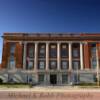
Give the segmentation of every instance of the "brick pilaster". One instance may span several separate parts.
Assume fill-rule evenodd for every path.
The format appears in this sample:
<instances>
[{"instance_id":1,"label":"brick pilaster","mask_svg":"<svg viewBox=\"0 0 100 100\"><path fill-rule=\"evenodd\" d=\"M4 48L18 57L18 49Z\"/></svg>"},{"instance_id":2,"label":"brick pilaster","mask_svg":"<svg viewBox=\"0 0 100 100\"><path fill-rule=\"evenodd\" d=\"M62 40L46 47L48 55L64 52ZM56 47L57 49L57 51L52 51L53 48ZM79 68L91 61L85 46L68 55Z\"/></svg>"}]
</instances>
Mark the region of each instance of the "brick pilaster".
<instances>
[{"instance_id":1,"label":"brick pilaster","mask_svg":"<svg viewBox=\"0 0 100 100\"><path fill-rule=\"evenodd\" d=\"M85 69L90 69L90 49L89 44L84 44L84 65Z\"/></svg>"},{"instance_id":2,"label":"brick pilaster","mask_svg":"<svg viewBox=\"0 0 100 100\"><path fill-rule=\"evenodd\" d=\"M8 59L10 52L10 44L8 42L4 41L3 46L3 50L2 61L1 68L6 68L8 63Z\"/></svg>"},{"instance_id":3,"label":"brick pilaster","mask_svg":"<svg viewBox=\"0 0 100 100\"><path fill-rule=\"evenodd\" d=\"M15 56L16 64L16 68L23 68L22 62L24 61L22 61L23 53L22 49L23 51L23 47L22 43L18 42L19 43L16 43Z\"/></svg>"}]
</instances>

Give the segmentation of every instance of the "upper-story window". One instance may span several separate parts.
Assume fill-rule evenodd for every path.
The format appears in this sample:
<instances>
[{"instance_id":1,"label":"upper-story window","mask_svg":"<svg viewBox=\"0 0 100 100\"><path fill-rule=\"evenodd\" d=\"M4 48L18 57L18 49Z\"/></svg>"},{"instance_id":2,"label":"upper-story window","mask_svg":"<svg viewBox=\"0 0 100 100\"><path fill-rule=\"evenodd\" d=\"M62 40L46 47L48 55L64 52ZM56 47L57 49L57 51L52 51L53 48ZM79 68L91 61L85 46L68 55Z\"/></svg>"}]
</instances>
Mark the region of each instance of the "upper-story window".
<instances>
[{"instance_id":1,"label":"upper-story window","mask_svg":"<svg viewBox=\"0 0 100 100\"><path fill-rule=\"evenodd\" d=\"M10 53L13 54L15 53L15 43L11 43L10 48Z\"/></svg>"},{"instance_id":2,"label":"upper-story window","mask_svg":"<svg viewBox=\"0 0 100 100\"><path fill-rule=\"evenodd\" d=\"M54 58L57 57L57 46L55 44L51 44L50 47L50 58Z\"/></svg>"},{"instance_id":3,"label":"upper-story window","mask_svg":"<svg viewBox=\"0 0 100 100\"><path fill-rule=\"evenodd\" d=\"M45 69L45 61L39 61L39 65L38 68L41 69Z\"/></svg>"},{"instance_id":4,"label":"upper-story window","mask_svg":"<svg viewBox=\"0 0 100 100\"><path fill-rule=\"evenodd\" d=\"M28 51L28 56L31 58L35 57L34 56L34 46L29 46Z\"/></svg>"},{"instance_id":5,"label":"upper-story window","mask_svg":"<svg viewBox=\"0 0 100 100\"><path fill-rule=\"evenodd\" d=\"M57 62L55 61L50 61L50 69L57 69Z\"/></svg>"},{"instance_id":6,"label":"upper-story window","mask_svg":"<svg viewBox=\"0 0 100 100\"><path fill-rule=\"evenodd\" d=\"M79 44L75 43L77 44L73 44L72 55L74 57L79 57Z\"/></svg>"},{"instance_id":7,"label":"upper-story window","mask_svg":"<svg viewBox=\"0 0 100 100\"><path fill-rule=\"evenodd\" d=\"M64 69L68 69L68 61L61 61L61 68Z\"/></svg>"},{"instance_id":8,"label":"upper-story window","mask_svg":"<svg viewBox=\"0 0 100 100\"><path fill-rule=\"evenodd\" d=\"M62 44L61 47L61 57L68 57L68 48L66 44Z\"/></svg>"},{"instance_id":9,"label":"upper-story window","mask_svg":"<svg viewBox=\"0 0 100 100\"><path fill-rule=\"evenodd\" d=\"M73 49L73 57L78 57L79 55L78 49Z\"/></svg>"},{"instance_id":10,"label":"upper-story window","mask_svg":"<svg viewBox=\"0 0 100 100\"><path fill-rule=\"evenodd\" d=\"M46 54L45 48L46 50L45 45L46 44L40 44L39 47L38 51L39 49L39 56L40 58L44 58Z\"/></svg>"},{"instance_id":11,"label":"upper-story window","mask_svg":"<svg viewBox=\"0 0 100 100\"><path fill-rule=\"evenodd\" d=\"M80 69L79 61L73 61L73 70L76 70Z\"/></svg>"},{"instance_id":12,"label":"upper-story window","mask_svg":"<svg viewBox=\"0 0 100 100\"><path fill-rule=\"evenodd\" d=\"M96 44L94 43L95 44L91 44L91 56L96 56Z\"/></svg>"}]
</instances>

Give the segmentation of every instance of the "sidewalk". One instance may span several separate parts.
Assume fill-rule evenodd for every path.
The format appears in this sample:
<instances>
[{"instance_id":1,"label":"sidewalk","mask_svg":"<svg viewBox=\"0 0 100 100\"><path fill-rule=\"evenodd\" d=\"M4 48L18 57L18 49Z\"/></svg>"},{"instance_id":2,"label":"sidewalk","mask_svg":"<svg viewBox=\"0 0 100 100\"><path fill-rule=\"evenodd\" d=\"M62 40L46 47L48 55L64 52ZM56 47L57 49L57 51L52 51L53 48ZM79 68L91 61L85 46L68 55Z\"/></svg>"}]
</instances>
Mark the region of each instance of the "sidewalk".
<instances>
[{"instance_id":1,"label":"sidewalk","mask_svg":"<svg viewBox=\"0 0 100 100\"><path fill-rule=\"evenodd\" d=\"M31 92L29 91L40 92L76 92L74 91L81 92L79 91L86 92L84 91L91 92L100 92L100 88L80 88L76 86L71 87L73 86L36 86L32 88L0 88L0 91L25 91L29 92L27 91Z\"/></svg>"}]
</instances>

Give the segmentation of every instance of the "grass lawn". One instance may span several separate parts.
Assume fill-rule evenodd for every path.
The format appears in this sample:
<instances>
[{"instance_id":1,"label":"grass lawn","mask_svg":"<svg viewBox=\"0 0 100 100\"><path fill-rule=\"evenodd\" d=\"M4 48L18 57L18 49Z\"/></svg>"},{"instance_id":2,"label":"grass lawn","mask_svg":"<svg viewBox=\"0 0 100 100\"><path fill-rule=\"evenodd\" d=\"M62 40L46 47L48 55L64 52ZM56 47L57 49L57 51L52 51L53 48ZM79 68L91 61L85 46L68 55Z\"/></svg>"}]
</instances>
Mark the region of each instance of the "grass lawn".
<instances>
[{"instance_id":1,"label":"grass lawn","mask_svg":"<svg viewBox=\"0 0 100 100\"><path fill-rule=\"evenodd\" d=\"M74 85L80 88L100 88L100 83L98 87L97 83L81 83L79 84Z\"/></svg>"},{"instance_id":2,"label":"grass lawn","mask_svg":"<svg viewBox=\"0 0 100 100\"><path fill-rule=\"evenodd\" d=\"M3 84L5 83L1 84L0 83L0 88L28 88L32 87L28 84L16 84L10 83L12 84L8 83Z\"/></svg>"},{"instance_id":3,"label":"grass lawn","mask_svg":"<svg viewBox=\"0 0 100 100\"><path fill-rule=\"evenodd\" d=\"M18 83L2 83L1 85L0 83L0 88L32 88L32 86L30 84ZM98 85L95 83L83 83L79 84L73 85L69 87L72 88L76 87L79 88L100 88L100 86L96 86ZM58 88L62 87L66 87L66 88L70 86L68 86L57 86L57 87ZM39 86L35 86L33 87L38 87ZM56 87L56 85L55 87L54 85L55 89ZM49 86L44 86L47 87ZM52 87L52 86L51 85L51 87Z\"/></svg>"}]
</instances>

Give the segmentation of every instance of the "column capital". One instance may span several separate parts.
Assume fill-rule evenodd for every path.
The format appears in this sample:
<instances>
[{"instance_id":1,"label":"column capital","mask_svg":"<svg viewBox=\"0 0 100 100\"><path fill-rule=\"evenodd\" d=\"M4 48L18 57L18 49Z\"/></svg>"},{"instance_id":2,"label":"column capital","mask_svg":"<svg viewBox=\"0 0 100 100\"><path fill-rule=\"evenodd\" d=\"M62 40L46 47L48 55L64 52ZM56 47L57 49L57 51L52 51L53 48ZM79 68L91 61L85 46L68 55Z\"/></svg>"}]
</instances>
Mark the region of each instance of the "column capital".
<instances>
[{"instance_id":1,"label":"column capital","mask_svg":"<svg viewBox=\"0 0 100 100\"><path fill-rule=\"evenodd\" d=\"M39 44L39 42L37 41L33 42L36 44Z\"/></svg>"},{"instance_id":2,"label":"column capital","mask_svg":"<svg viewBox=\"0 0 100 100\"><path fill-rule=\"evenodd\" d=\"M19 41L19 44L22 45L22 41Z\"/></svg>"},{"instance_id":3,"label":"column capital","mask_svg":"<svg viewBox=\"0 0 100 100\"><path fill-rule=\"evenodd\" d=\"M61 44L61 41L57 41L57 44Z\"/></svg>"},{"instance_id":4,"label":"column capital","mask_svg":"<svg viewBox=\"0 0 100 100\"><path fill-rule=\"evenodd\" d=\"M71 41L69 41L68 44L73 44L73 42Z\"/></svg>"},{"instance_id":5,"label":"column capital","mask_svg":"<svg viewBox=\"0 0 100 100\"><path fill-rule=\"evenodd\" d=\"M84 45L87 45L89 43L86 41L82 43L86 44Z\"/></svg>"},{"instance_id":6,"label":"column capital","mask_svg":"<svg viewBox=\"0 0 100 100\"><path fill-rule=\"evenodd\" d=\"M84 42L80 42L80 44L84 44Z\"/></svg>"},{"instance_id":7,"label":"column capital","mask_svg":"<svg viewBox=\"0 0 100 100\"><path fill-rule=\"evenodd\" d=\"M51 43L47 41L46 44L50 44Z\"/></svg>"},{"instance_id":8,"label":"column capital","mask_svg":"<svg viewBox=\"0 0 100 100\"><path fill-rule=\"evenodd\" d=\"M57 42L57 45L60 45L61 43L62 42Z\"/></svg>"},{"instance_id":9,"label":"column capital","mask_svg":"<svg viewBox=\"0 0 100 100\"><path fill-rule=\"evenodd\" d=\"M26 41L21 42L25 45L27 45L28 42Z\"/></svg>"}]
</instances>

